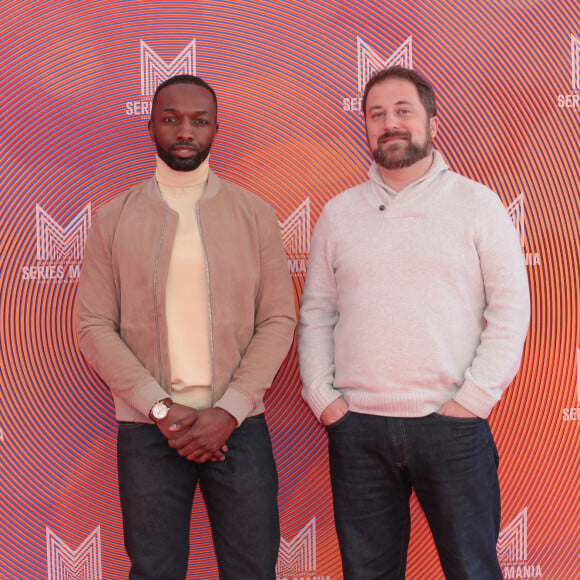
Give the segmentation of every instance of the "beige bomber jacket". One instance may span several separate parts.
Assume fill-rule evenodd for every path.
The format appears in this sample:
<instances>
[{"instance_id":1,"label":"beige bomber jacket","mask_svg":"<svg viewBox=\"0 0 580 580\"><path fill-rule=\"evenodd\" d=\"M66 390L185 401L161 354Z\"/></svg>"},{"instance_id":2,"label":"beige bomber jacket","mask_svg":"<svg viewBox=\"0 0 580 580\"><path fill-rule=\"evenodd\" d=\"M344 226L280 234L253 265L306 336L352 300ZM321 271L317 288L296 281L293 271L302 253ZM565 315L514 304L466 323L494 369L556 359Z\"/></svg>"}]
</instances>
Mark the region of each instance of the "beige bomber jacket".
<instances>
[{"instance_id":1,"label":"beige bomber jacket","mask_svg":"<svg viewBox=\"0 0 580 580\"><path fill-rule=\"evenodd\" d=\"M165 309L165 289L178 216L164 201L153 176L97 210L88 236L76 300L76 320L79 345L86 359L112 391L117 419L121 421L150 422L147 416L152 406L172 392ZM239 425L246 417L264 412L263 398L292 343L296 321L296 309L286 257L274 211L265 201L222 179L210 171L206 190L196 207L205 255L209 287L213 405L223 408L236 417Z\"/></svg>"}]
</instances>

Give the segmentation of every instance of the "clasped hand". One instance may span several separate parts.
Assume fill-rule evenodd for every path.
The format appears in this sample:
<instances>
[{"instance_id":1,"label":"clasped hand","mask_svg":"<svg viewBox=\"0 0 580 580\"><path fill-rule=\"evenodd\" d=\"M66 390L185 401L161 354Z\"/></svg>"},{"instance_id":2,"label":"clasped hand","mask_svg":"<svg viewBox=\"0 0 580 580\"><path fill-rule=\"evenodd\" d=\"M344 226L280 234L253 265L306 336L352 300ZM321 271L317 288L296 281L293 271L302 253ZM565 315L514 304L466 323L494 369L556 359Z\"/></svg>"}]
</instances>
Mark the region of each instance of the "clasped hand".
<instances>
[{"instance_id":1,"label":"clasped hand","mask_svg":"<svg viewBox=\"0 0 580 580\"><path fill-rule=\"evenodd\" d=\"M236 426L236 419L226 411L220 408L214 408L198 410L174 403L167 417L157 423L158 427L167 438L169 446L177 450L180 455L191 461L202 463L209 461L224 461L227 450L226 442Z\"/></svg>"}]
</instances>

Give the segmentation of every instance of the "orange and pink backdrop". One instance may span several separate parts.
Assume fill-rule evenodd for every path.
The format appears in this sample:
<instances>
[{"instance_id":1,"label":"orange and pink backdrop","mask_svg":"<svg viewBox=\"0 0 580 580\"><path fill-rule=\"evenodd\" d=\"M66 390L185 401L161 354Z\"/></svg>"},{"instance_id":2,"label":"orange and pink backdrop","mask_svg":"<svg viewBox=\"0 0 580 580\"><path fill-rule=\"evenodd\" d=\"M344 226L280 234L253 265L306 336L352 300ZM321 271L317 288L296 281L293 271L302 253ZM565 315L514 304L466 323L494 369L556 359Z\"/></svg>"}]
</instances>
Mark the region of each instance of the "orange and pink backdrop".
<instances>
[{"instance_id":1,"label":"orange and pink backdrop","mask_svg":"<svg viewBox=\"0 0 580 580\"><path fill-rule=\"evenodd\" d=\"M410 66L427 76L437 89L442 127L436 144L454 169L493 188L512 214L526 259L532 296L532 320L520 372L490 418L501 456L503 515L498 551L505 577L580 580L579 292L580 284L580 14L575 0L458 0L423 2L340 0L80 1L4 0L0 18L0 53L4 83L0 98L0 580L116 580L127 577L116 482L115 429L111 399L105 386L86 364L76 345L73 314L77 279L90 217L100 206L152 172L155 154L145 129L152 88L171 73L196 72L215 87L220 101L220 132L211 156L214 170L268 200L276 208L283 232L298 305L307 268L310 234L326 200L365 178L369 160L359 108L360 88L373 70L394 62ZM341 580L342 574L332 519L325 435L301 400L296 353L293 346L268 397L269 417L279 471L282 540L278 579ZM436 580L443 577L424 517L413 501L413 528L407 575L410 580ZM207 516L199 499L193 511L191 579L217 579Z\"/></svg>"}]
</instances>

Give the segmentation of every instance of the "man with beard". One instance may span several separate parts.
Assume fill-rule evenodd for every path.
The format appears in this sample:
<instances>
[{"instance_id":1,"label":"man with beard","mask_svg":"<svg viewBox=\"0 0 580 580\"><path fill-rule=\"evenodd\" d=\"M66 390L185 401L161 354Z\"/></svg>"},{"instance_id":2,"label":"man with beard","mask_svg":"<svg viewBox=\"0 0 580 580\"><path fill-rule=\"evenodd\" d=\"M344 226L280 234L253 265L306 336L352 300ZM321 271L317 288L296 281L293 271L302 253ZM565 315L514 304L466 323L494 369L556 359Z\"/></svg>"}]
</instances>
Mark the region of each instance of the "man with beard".
<instances>
[{"instance_id":1,"label":"man with beard","mask_svg":"<svg viewBox=\"0 0 580 580\"><path fill-rule=\"evenodd\" d=\"M413 488L431 528L446 578L461 580L499 580L502 576L496 553L500 516L497 451L486 418L518 370L529 319L528 286L518 236L499 198L484 186L452 172L431 143L439 128L434 90L417 72L394 66L379 73L368 82L362 103L369 146L375 161L369 170L369 181L343 192L326 205L315 229L300 315L298 345L304 399L327 429L336 525L346 580L404 579L410 530L409 500Z\"/></svg>"},{"instance_id":2,"label":"man with beard","mask_svg":"<svg viewBox=\"0 0 580 580\"><path fill-rule=\"evenodd\" d=\"M154 94L149 131L158 153L155 175L104 206L96 214L88 237L77 299L77 324L79 343L85 357L112 390L118 423L118 472L126 549L131 561L130 580L185 580L188 560L190 518L195 487L199 481L210 519L220 578L232 580L274 580L279 540L276 469L264 413L264 396L290 347L296 316L288 268L275 213L267 203L219 177L209 169L209 152L218 129L216 92L199 77L180 75L163 82Z\"/></svg>"}]
</instances>

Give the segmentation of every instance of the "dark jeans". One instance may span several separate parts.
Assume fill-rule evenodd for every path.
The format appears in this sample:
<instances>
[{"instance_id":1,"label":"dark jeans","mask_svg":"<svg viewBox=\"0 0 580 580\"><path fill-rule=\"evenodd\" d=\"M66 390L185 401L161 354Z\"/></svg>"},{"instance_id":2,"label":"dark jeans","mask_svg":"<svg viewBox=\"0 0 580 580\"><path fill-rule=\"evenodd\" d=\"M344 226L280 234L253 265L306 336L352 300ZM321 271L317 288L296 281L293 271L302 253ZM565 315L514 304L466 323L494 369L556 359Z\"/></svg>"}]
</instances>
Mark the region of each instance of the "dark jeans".
<instances>
[{"instance_id":1,"label":"dark jeans","mask_svg":"<svg viewBox=\"0 0 580 580\"><path fill-rule=\"evenodd\" d=\"M330 465L336 524L343 564L345 580L404 580L410 531L410 496L413 488L431 528L445 576L449 580L500 580L502 576L496 553L500 519L500 497L497 473L498 455L488 422L481 419L458 419L435 414L420 418L392 418L349 412L342 420L328 427Z\"/></svg>"},{"instance_id":2,"label":"dark jeans","mask_svg":"<svg viewBox=\"0 0 580 580\"><path fill-rule=\"evenodd\" d=\"M269 434L264 415L247 418L232 434L227 443L229 449L225 462L197 464L181 457L169 447L166 439L155 425L138 423L120 423L118 434L118 457L119 483L126 549L131 561L130 580L185 580L189 549L190 519L195 488L199 481L210 519L220 578L224 580L274 580L280 536L277 499L278 481Z\"/></svg>"}]
</instances>

